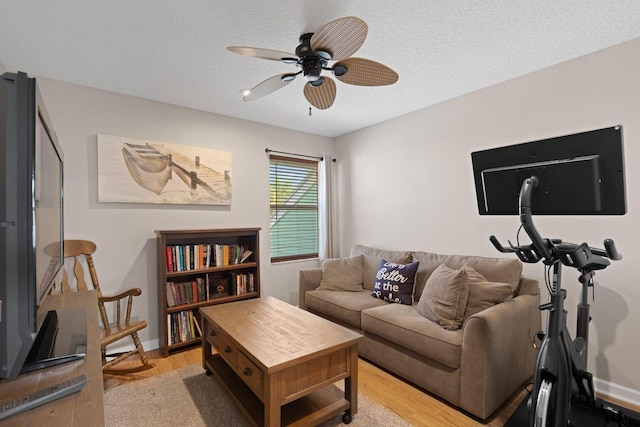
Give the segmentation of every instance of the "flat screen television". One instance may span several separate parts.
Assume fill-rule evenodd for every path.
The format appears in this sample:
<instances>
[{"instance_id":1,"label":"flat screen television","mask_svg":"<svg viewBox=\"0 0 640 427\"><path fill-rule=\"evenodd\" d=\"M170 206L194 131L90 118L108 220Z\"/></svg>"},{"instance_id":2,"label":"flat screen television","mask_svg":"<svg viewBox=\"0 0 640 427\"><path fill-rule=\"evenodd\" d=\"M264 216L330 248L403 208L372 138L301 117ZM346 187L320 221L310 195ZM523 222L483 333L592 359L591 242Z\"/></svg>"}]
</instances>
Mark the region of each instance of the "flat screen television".
<instances>
[{"instance_id":1,"label":"flat screen television","mask_svg":"<svg viewBox=\"0 0 640 427\"><path fill-rule=\"evenodd\" d=\"M535 175L539 182L532 195L532 214L553 215L622 215L626 213L626 206L622 125L536 141L479 151L471 153L478 209L481 215L519 215L519 193L524 180Z\"/></svg>"},{"instance_id":2,"label":"flat screen television","mask_svg":"<svg viewBox=\"0 0 640 427\"><path fill-rule=\"evenodd\" d=\"M59 276L64 263L63 250L64 233L63 210L63 154L35 81L24 73L5 73L0 78L0 204L0 315L0 379L14 379L22 372L58 363L71 354L82 353L82 331L69 332L61 320L70 317L62 313L40 313L39 308ZM83 321L81 312L71 324ZM86 345L86 322L83 322L84 330L84 345ZM73 345L72 352L61 348L68 345Z\"/></svg>"}]
</instances>

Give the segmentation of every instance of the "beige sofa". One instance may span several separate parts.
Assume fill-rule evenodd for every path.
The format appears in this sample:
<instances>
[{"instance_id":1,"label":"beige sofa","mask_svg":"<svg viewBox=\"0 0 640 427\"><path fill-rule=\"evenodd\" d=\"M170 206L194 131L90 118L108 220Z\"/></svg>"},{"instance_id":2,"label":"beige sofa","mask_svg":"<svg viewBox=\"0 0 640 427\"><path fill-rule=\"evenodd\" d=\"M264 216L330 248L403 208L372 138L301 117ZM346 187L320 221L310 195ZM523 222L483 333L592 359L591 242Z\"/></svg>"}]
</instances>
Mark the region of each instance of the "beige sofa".
<instances>
[{"instance_id":1,"label":"beige sofa","mask_svg":"<svg viewBox=\"0 0 640 427\"><path fill-rule=\"evenodd\" d=\"M446 255L424 252L390 251L357 245L352 248L350 256L353 261L361 259L363 290L350 291L317 289L323 277L323 268L300 271L299 300L300 307L365 334L365 339L358 347L361 356L387 369L481 419L486 419L529 379L533 372L536 352L532 345L536 333L540 328L538 281L520 276L523 267L517 259ZM430 276L443 264L452 269L473 268L489 281L511 283L513 294L504 301L464 318L459 329L450 330L420 314L417 308ZM414 290L414 301L412 305L392 303L373 297L372 292L381 259L403 264L419 261Z\"/></svg>"}]
</instances>

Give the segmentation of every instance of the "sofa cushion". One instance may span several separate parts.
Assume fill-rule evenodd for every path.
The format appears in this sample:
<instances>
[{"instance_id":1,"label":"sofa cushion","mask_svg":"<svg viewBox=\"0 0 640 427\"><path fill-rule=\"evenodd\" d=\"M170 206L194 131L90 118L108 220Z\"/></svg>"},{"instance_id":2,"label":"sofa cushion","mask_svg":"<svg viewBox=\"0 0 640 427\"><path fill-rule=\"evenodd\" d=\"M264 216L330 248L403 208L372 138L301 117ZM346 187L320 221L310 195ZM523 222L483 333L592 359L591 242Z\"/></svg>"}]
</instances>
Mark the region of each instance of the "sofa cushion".
<instances>
[{"instance_id":1,"label":"sofa cushion","mask_svg":"<svg viewBox=\"0 0 640 427\"><path fill-rule=\"evenodd\" d=\"M372 295L377 298L383 299L388 302L405 304L409 305L413 305L413 290L418 267L418 263L402 264L394 263L383 259L380 263Z\"/></svg>"},{"instance_id":2,"label":"sofa cushion","mask_svg":"<svg viewBox=\"0 0 640 427\"><path fill-rule=\"evenodd\" d=\"M461 327L463 321L468 298L469 286L469 282L467 273L465 269L456 270L449 268L446 264L442 264L432 273L427 282L423 293L417 305L417 312L421 315L448 330L455 330Z\"/></svg>"},{"instance_id":3,"label":"sofa cushion","mask_svg":"<svg viewBox=\"0 0 640 427\"><path fill-rule=\"evenodd\" d=\"M464 320L485 309L500 303L513 297L513 293L512 286L507 283L489 281L472 267L465 263L464 269L467 274L469 282L469 290L467 304L464 316Z\"/></svg>"},{"instance_id":4,"label":"sofa cushion","mask_svg":"<svg viewBox=\"0 0 640 427\"><path fill-rule=\"evenodd\" d=\"M324 314L346 323L355 327L361 330L361 310L369 308L390 304L382 300L372 298L369 291L355 292L341 292L321 290L312 290L305 293L305 303L308 310Z\"/></svg>"},{"instance_id":5,"label":"sofa cushion","mask_svg":"<svg viewBox=\"0 0 640 427\"><path fill-rule=\"evenodd\" d=\"M351 291L363 291L362 280L362 255L347 258L323 259L322 266L321 280L317 289L324 290Z\"/></svg>"},{"instance_id":6,"label":"sofa cushion","mask_svg":"<svg viewBox=\"0 0 640 427\"><path fill-rule=\"evenodd\" d=\"M509 283L514 291L518 289L522 268L522 263L516 258L497 258L474 256L452 255L443 255L426 252L413 252L412 257L413 261L420 261L414 293L414 299L419 300L428 279L436 268L444 263L449 267L453 269L460 269L467 263L488 280L492 282L498 282Z\"/></svg>"},{"instance_id":7,"label":"sofa cushion","mask_svg":"<svg viewBox=\"0 0 640 427\"><path fill-rule=\"evenodd\" d=\"M387 304L383 306L362 310L362 328L367 333L371 333L414 351L429 358L452 368L456 368L460 366L462 336L462 330L450 331L443 328L417 313L415 305L411 306L399 304Z\"/></svg>"},{"instance_id":8,"label":"sofa cushion","mask_svg":"<svg viewBox=\"0 0 640 427\"><path fill-rule=\"evenodd\" d=\"M381 260L385 259L392 262L404 264L410 263L412 262L411 253L408 251L394 251L378 249L361 245L354 245L351 250L350 256L363 255L363 285L364 289L373 290L376 276Z\"/></svg>"}]
</instances>

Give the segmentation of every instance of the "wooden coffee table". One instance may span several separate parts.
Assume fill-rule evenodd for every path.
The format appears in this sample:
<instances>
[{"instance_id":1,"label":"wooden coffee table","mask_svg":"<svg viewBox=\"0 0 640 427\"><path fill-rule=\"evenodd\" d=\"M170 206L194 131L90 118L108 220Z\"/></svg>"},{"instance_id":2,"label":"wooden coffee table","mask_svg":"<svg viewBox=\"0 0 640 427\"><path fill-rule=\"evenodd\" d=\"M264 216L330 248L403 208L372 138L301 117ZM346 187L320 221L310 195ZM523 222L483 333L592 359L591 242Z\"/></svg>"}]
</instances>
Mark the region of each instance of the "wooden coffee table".
<instances>
[{"instance_id":1,"label":"wooden coffee table","mask_svg":"<svg viewBox=\"0 0 640 427\"><path fill-rule=\"evenodd\" d=\"M266 297L200 308L203 326L203 367L212 374L227 388L236 404L255 426L314 425L344 412L343 422L349 423L357 411L358 343L363 339L362 335L308 312L272 297ZM344 379L344 392L333 384Z\"/></svg>"}]
</instances>

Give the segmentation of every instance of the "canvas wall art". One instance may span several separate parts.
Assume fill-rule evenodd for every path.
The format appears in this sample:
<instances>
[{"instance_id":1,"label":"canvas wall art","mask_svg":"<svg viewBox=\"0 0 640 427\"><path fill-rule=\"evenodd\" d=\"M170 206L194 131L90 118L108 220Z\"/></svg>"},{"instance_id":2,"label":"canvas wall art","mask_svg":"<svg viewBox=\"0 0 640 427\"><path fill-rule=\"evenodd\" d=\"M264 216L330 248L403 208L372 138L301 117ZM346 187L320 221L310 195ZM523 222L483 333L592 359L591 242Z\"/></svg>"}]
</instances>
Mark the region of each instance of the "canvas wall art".
<instances>
[{"instance_id":1,"label":"canvas wall art","mask_svg":"<svg viewBox=\"0 0 640 427\"><path fill-rule=\"evenodd\" d=\"M232 173L231 152L176 144L171 144L107 135L98 135L98 202L186 204L231 205Z\"/></svg>"}]
</instances>

